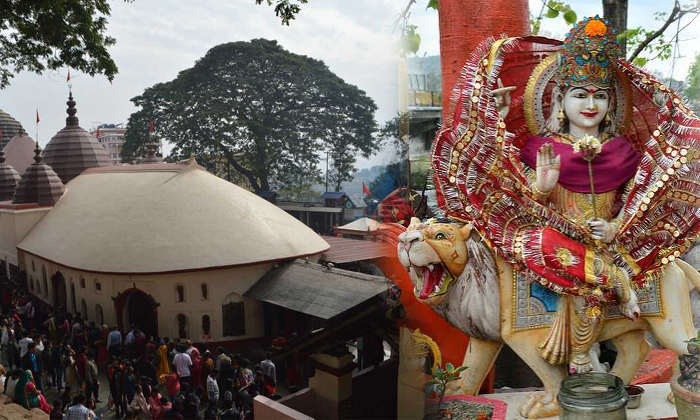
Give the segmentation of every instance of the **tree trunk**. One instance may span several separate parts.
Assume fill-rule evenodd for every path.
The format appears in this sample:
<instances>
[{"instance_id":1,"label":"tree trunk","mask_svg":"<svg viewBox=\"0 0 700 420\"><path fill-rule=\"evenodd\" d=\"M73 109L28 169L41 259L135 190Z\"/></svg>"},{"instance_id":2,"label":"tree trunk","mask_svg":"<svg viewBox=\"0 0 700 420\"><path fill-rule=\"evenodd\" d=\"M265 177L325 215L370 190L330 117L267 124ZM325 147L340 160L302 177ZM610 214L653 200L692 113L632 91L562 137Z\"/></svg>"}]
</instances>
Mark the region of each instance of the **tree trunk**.
<instances>
[{"instance_id":1,"label":"tree trunk","mask_svg":"<svg viewBox=\"0 0 700 420\"><path fill-rule=\"evenodd\" d=\"M524 0L494 0L489 2L469 0L439 0L440 51L441 55L442 81L442 108L443 120L451 113L450 104L450 98L452 90L459 77L461 69L474 49L489 36L498 36L505 33L509 36L522 36L529 33L529 15L528 2Z\"/></svg>"},{"instance_id":2,"label":"tree trunk","mask_svg":"<svg viewBox=\"0 0 700 420\"><path fill-rule=\"evenodd\" d=\"M619 34L623 33L627 28L628 0L602 0L603 5L604 18L610 21L613 28L617 30ZM620 43L625 57L626 55L626 41L621 38Z\"/></svg>"}]
</instances>

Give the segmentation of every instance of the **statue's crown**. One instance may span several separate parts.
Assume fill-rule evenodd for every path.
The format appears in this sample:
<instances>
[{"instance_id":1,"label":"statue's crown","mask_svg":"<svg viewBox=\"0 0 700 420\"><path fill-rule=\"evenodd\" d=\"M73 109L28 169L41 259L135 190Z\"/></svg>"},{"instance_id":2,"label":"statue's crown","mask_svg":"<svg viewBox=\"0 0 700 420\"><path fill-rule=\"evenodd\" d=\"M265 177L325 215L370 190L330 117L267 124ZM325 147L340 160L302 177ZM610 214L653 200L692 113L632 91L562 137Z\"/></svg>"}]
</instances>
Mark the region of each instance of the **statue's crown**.
<instances>
[{"instance_id":1,"label":"statue's crown","mask_svg":"<svg viewBox=\"0 0 700 420\"><path fill-rule=\"evenodd\" d=\"M622 53L617 37L616 31L610 26L609 22L597 16L589 17L575 24L566 37L559 54L557 82L560 87L579 86L592 84L602 88L610 87L613 83L616 63Z\"/></svg>"}]
</instances>

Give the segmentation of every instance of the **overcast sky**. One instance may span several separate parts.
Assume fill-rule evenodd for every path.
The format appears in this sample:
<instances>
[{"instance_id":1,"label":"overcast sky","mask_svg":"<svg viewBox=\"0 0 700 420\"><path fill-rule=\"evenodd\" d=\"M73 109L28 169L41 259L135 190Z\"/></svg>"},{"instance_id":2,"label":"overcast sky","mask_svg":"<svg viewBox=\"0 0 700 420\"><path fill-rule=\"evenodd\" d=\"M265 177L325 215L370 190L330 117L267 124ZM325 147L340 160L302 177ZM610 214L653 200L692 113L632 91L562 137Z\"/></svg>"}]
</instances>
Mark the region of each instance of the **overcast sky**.
<instances>
[{"instance_id":1,"label":"overcast sky","mask_svg":"<svg viewBox=\"0 0 700 420\"><path fill-rule=\"evenodd\" d=\"M176 0L137 0L131 4L116 0L112 3L112 14L107 32L118 40L110 51L119 68L119 73L111 85L102 75L94 78L71 71L73 86L81 126L88 129L102 123L126 123L129 116L135 109L129 99L156 83L172 80L182 70L190 67L212 47L222 43L260 38L276 39L286 50L323 60L331 70L348 82L358 86L374 99L379 107L376 117L380 124L397 113L396 65L391 46L391 22L405 7L409 0L311 0L289 27L281 25L272 8L265 5L255 5L254 0L203 0L199 2ZM43 147L65 124L65 112L68 89L65 81L66 69L38 76L28 73L19 74L0 95L0 108L19 120L33 138L36 133L35 114L37 107L40 113L39 140ZM413 5L410 23L416 25L423 41L418 56L439 54L438 16L434 10L424 10L428 0L419 0ZM656 28L661 24L653 20L653 12L672 9L673 0L642 1L630 0L629 25ZM680 47L683 57L676 62L674 77L683 80L700 45L700 24L695 24L685 32ZM599 2L576 0L569 3L581 16L603 12ZM561 37L568 29L558 20L545 20L542 31L554 37ZM358 162L361 167L387 163L395 154L386 150L371 159ZM671 62L650 65L668 74ZM539 11L541 0L530 0L530 8L535 13Z\"/></svg>"}]
</instances>

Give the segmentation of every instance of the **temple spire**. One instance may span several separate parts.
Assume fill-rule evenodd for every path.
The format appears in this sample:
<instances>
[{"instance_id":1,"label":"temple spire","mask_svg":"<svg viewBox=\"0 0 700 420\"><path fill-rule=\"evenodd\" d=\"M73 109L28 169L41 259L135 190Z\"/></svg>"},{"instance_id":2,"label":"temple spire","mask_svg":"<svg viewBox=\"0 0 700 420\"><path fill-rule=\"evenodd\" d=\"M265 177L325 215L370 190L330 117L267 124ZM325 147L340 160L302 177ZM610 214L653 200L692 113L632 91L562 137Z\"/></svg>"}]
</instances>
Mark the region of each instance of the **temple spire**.
<instances>
[{"instance_id":1,"label":"temple spire","mask_svg":"<svg viewBox=\"0 0 700 420\"><path fill-rule=\"evenodd\" d=\"M79 120L77 116L76 117L77 110L75 107L76 103L72 95L72 88L69 92L69 98L66 103L68 106L67 110L68 116L66 120L66 127L75 127L79 126Z\"/></svg>"}]
</instances>

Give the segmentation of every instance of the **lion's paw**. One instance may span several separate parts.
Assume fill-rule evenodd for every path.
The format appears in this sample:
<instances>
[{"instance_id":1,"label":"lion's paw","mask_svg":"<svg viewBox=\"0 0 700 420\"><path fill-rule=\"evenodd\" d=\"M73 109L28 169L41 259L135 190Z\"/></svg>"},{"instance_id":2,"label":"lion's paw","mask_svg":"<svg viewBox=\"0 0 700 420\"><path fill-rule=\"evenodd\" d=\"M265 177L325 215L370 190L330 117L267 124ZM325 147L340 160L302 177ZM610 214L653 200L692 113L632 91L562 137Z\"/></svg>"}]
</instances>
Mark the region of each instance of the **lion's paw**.
<instances>
[{"instance_id":1,"label":"lion's paw","mask_svg":"<svg viewBox=\"0 0 700 420\"><path fill-rule=\"evenodd\" d=\"M460 381L452 381L447 384L446 387L445 395L447 396L454 395L459 395L464 394L461 387Z\"/></svg>"},{"instance_id":2,"label":"lion's paw","mask_svg":"<svg viewBox=\"0 0 700 420\"><path fill-rule=\"evenodd\" d=\"M550 396L543 392L537 392L530 395L521 406L519 411L521 416L528 419L535 419L555 416L559 414L559 406L554 397Z\"/></svg>"}]
</instances>

